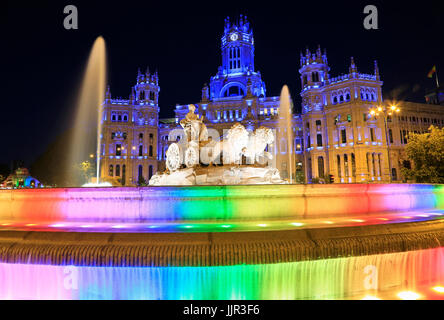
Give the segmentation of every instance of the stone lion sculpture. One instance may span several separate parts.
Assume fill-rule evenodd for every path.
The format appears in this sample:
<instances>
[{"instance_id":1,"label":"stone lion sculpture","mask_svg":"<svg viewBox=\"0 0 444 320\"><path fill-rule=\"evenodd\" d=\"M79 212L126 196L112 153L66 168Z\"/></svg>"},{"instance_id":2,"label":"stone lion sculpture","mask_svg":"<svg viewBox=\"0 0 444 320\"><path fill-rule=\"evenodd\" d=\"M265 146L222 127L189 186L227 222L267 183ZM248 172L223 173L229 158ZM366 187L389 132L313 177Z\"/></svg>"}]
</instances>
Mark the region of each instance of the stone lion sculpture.
<instances>
[{"instance_id":1,"label":"stone lion sculpture","mask_svg":"<svg viewBox=\"0 0 444 320\"><path fill-rule=\"evenodd\" d=\"M274 142L274 135L271 129L263 126L258 128L250 135L247 146L243 151L243 153L247 158L248 163L254 164L255 162L259 162L259 157L264 156L265 158L272 159L272 155L268 152L265 151L266 147Z\"/></svg>"},{"instance_id":2,"label":"stone lion sculpture","mask_svg":"<svg viewBox=\"0 0 444 320\"><path fill-rule=\"evenodd\" d=\"M233 164L240 163L241 161L243 150L247 147L249 139L249 133L241 123L235 123L228 131L223 140L217 142L213 142L206 147L211 147L212 150L210 159L210 163L218 163L217 158L222 154L224 164Z\"/></svg>"}]
</instances>

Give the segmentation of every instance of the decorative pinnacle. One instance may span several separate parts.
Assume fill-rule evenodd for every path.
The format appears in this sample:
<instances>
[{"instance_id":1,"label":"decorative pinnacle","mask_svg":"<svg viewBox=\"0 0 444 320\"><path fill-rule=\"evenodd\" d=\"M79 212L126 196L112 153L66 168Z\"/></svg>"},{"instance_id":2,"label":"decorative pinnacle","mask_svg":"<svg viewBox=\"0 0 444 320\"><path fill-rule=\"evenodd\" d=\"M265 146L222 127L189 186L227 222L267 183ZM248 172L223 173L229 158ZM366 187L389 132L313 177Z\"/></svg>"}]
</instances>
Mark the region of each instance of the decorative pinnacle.
<instances>
[{"instance_id":1,"label":"decorative pinnacle","mask_svg":"<svg viewBox=\"0 0 444 320\"><path fill-rule=\"evenodd\" d=\"M349 70L349 73L355 73L357 72L357 68L353 57L351 57L351 62Z\"/></svg>"}]
</instances>

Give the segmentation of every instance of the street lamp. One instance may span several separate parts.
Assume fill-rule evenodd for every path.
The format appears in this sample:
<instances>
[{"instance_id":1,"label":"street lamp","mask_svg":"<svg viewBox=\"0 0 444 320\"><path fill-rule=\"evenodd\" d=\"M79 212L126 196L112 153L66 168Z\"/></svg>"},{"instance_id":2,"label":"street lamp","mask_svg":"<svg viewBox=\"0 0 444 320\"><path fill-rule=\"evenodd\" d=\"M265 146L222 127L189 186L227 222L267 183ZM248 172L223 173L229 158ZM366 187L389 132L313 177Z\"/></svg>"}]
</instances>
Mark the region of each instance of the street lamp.
<instances>
[{"instance_id":1,"label":"street lamp","mask_svg":"<svg viewBox=\"0 0 444 320\"><path fill-rule=\"evenodd\" d=\"M393 104L391 106L387 108L388 107L379 106L375 108L371 108L370 111L370 115L376 118L377 116L382 115L384 120L384 124L386 140L387 148L388 159L389 169L389 181L391 184L392 180L392 175L391 160L389 151L390 145L389 139L388 136L388 129L387 120L388 116L392 116L393 114L398 113L400 112L400 108Z\"/></svg>"}]
</instances>

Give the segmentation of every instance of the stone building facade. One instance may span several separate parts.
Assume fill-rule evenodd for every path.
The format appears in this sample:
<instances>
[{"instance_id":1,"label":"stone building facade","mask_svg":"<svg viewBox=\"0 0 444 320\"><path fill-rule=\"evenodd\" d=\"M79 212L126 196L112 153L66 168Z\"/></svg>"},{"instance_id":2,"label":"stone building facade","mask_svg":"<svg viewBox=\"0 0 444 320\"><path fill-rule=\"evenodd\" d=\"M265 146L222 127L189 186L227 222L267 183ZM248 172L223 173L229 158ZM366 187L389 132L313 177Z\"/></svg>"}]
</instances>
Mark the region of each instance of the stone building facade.
<instances>
[{"instance_id":1,"label":"stone building facade","mask_svg":"<svg viewBox=\"0 0 444 320\"><path fill-rule=\"evenodd\" d=\"M112 99L109 87L106 93L103 105L101 147L100 176L109 180L114 180L114 183L124 185L136 185L147 180L158 171L157 155L158 151L158 141L159 85L158 72L151 74L148 69L144 75L139 69L136 85L131 89L130 99Z\"/></svg>"}]
</instances>

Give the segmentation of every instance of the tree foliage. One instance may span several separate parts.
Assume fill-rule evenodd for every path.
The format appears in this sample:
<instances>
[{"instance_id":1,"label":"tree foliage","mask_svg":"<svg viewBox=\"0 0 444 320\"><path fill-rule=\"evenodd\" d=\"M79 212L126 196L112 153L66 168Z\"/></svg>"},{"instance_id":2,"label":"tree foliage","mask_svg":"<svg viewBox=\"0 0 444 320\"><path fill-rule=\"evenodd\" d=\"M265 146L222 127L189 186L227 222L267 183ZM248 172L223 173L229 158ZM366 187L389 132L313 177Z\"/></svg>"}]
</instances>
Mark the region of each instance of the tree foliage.
<instances>
[{"instance_id":1,"label":"tree foliage","mask_svg":"<svg viewBox=\"0 0 444 320\"><path fill-rule=\"evenodd\" d=\"M412 169L402 167L402 173L407 177L421 183L444 183L444 128L439 129L438 127L431 126L428 133L421 134L409 133L408 140L405 150L407 158L413 163Z\"/></svg>"}]
</instances>

